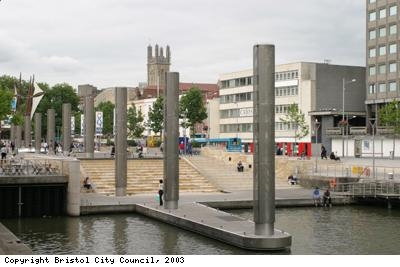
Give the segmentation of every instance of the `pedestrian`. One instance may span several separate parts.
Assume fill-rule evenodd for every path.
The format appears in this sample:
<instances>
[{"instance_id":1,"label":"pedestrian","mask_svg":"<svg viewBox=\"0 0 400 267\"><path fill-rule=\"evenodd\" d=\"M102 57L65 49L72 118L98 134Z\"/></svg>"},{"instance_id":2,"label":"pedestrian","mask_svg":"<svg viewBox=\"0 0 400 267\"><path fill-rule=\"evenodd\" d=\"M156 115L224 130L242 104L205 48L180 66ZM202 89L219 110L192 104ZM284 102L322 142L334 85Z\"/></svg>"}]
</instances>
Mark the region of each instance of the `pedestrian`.
<instances>
[{"instance_id":1,"label":"pedestrian","mask_svg":"<svg viewBox=\"0 0 400 267\"><path fill-rule=\"evenodd\" d=\"M320 205L321 198L319 189L320 188L316 187L315 188L313 191L313 198L314 204L316 207Z\"/></svg>"},{"instance_id":2,"label":"pedestrian","mask_svg":"<svg viewBox=\"0 0 400 267\"><path fill-rule=\"evenodd\" d=\"M162 206L163 204L163 197L162 199L164 191L163 188L163 179L160 179L159 182L159 188L158 192L159 198L159 205Z\"/></svg>"},{"instance_id":3,"label":"pedestrian","mask_svg":"<svg viewBox=\"0 0 400 267\"><path fill-rule=\"evenodd\" d=\"M111 149L111 157L114 158L115 154L115 146L113 145Z\"/></svg>"},{"instance_id":4,"label":"pedestrian","mask_svg":"<svg viewBox=\"0 0 400 267\"><path fill-rule=\"evenodd\" d=\"M3 161L6 161L7 153L7 147L3 144L2 143L1 152L1 166L3 163Z\"/></svg>"},{"instance_id":5,"label":"pedestrian","mask_svg":"<svg viewBox=\"0 0 400 267\"><path fill-rule=\"evenodd\" d=\"M330 207L332 206L330 192L328 188L324 193L323 196L323 206Z\"/></svg>"},{"instance_id":6,"label":"pedestrian","mask_svg":"<svg viewBox=\"0 0 400 267\"><path fill-rule=\"evenodd\" d=\"M327 152L325 147L324 146L323 144L321 147L321 159L325 159L323 158L327 159Z\"/></svg>"}]
</instances>

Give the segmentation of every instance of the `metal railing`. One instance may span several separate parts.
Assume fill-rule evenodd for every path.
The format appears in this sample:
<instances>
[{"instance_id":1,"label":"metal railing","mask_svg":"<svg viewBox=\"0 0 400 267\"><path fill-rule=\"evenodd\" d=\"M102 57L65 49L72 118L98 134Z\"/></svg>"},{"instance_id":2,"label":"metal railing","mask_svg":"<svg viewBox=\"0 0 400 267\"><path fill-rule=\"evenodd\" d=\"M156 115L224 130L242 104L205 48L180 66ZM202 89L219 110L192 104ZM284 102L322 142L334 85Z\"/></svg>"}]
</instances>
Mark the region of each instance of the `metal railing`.
<instances>
[{"instance_id":1,"label":"metal railing","mask_svg":"<svg viewBox=\"0 0 400 267\"><path fill-rule=\"evenodd\" d=\"M58 175L63 175L62 164L62 160L52 159L32 159L17 158L13 159L8 159L1 162L0 167L0 176L13 176L17 175L22 176L35 176Z\"/></svg>"},{"instance_id":2,"label":"metal railing","mask_svg":"<svg viewBox=\"0 0 400 267\"><path fill-rule=\"evenodd\" d=\"M336 186L334 191L338 193L344 193L353 197L356 196L369 197L367 196L374 197L380 196L389 197L396 197L400 198L400 183L386 182L388 181L380 182L372 182L374 181L369 182L355 183L340 183Z\"/></svg>"}]
</instances>

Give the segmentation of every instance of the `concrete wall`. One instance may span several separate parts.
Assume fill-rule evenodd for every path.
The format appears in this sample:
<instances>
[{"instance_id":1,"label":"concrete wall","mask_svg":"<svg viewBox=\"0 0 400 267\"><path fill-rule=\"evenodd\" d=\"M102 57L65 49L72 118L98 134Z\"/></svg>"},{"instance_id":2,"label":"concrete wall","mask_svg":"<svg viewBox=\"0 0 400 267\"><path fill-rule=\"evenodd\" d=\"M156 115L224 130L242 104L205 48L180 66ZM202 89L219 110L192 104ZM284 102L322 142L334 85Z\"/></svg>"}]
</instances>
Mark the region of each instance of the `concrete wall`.
<instances>
[{"instance_id":1,"label":"concrete wall","mask_svg":"<svg viewBox=\"0 0 400 267\"><path fill-rule=\"evenodd\" d=\"M390 157L390 153L394 150L395 157L400 157L400 139L395 139L395 148L394 146L393 139L376 136L375 139L375 157L378 158L382 157L386 158ZM373 140L372 136L367 136L361 137L361 136L357 139L361 140L361 147L362 157L366 157L373 158ZM345 137L344 142L344 146L345 156L354 157L355 155L354 150L355 152L355 139L351 138L347 139ZM341 156L342 152L343 142L341 138L337 139L332 139L332 149L327 151L329 152L334 151L337 155Z\"/></svg>"},{"instance_id":2,"label":"concrete wall","mask_svg":"<svg viewBox=\"0 0 400 267\"><path fill-rule=\"evenodd\" d=\"M316 97L316 105L315 110L334 108L338 111L342 111L343 77L346 81L350 81L355 78L357 82L346 84L345 87L345 111L365 111L365 107L364 102L366 98L365 71L365 67L344 66L325 64L317 64L316 67L317 84Z\"/></svg>"}]
</instances>

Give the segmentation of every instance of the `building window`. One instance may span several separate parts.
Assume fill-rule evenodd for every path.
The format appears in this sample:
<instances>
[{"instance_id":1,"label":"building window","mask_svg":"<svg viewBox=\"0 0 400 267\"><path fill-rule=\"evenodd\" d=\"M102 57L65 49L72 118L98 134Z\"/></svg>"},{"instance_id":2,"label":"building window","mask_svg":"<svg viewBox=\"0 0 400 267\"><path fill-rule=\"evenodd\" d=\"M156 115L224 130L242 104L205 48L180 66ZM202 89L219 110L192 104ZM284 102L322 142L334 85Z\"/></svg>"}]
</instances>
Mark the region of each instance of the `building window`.
<instances>
[{"instance_id":1,"label":"building window","mask_svg":"<svg viewBox=\"0 0 400 267\"><path fill-rule=\"evenodd\" d=\"M369 2L370 4L375 3L376 3L376 0L369 0Z\"/></svg>"},{"instance_id":2,"label":"building window","mask_svg":"<svg viewBox=\"0 0 400 267\"><path fill-rule=\"evenodd\" d=\"M379 29L379 37L385 37L386 35L386 27L383 27Z\"/></svg>"},{"instance_id":3,"label":"building window","mask_svg":"<svg viewBox=\"0 0 400 267\"><path fill-rule=\"evenodd\" d=\"M379 83L379 93L383 93L386 92L386 84L384 83Z\"/></svg>"},{"instance_id":4,"label":"building window","mask_svg":"<svg viewBox=\"0 0 400 267\"><path fill-rule=\"evenodd\" d=\"M379 64L379 74L385 74L386 72L386 65L385 64L381 64L380 66Z\"/></svg>"},{"instance_id":5,"label":"building window","mask_svg":"<svg viewBox=\"0 0 400 267\"><path fill-rule=\"evenodd\" d=\"M389 63L389 71L390 73L394 73L397 72L397 63L393 62L394 63Z\"/></svg>"},{"instance_id":6,"label":"building window","mask_svg":"<svg viewBox=\"0 0 400 267\"><path fill-rule=\"evenodd\" d=\"M370 13L369 14L369 21L375 21L376 19L376 12L375 11Z\"/></svg>"},{"instance_id":7,"label":"building window","mask_svg":"<svg viewBox=\"0 0 400 267\"><path fill-rule=\"evenodd\" d=\"M371 58L376 56L376 48L370 48L369 51L369 57Z\"/></svg>"},{"instance_id":8,"label":"building window","mask_svg":"<svg viewBox=\"0 0 400 267\"><path fill-rule=\"evenodd\" d=\"M387 55L386 54L386 46L384 45L382 46L380 46L379 49L379 56Z\"/></svg>"},{"instance_id":9,"label":"building window","mask_svg":"<svg viewBox=\"0 0 400 267\"><path fill-rule=\"evenodd\" d=\"M392 5L389 9L389 16L393 16L397 14L397 7L395 4L393 7Z\"/></svg>"},{"instance_id":10,"label":"building window","mask_svg":"<svg viewBox=\"0 0 400 267\"><path fill-rule=\"evenodd\" d=\"M369 84L368 91L369 94L375 94L375 84Z\"/></svg>"},{"instance_id":11,"label":"building window","mask_svg":"<svg viewBox=\"0 0 400 267\"><path fill-rule=\"evenodd\" d=\"M397 44L393 43L395 44L390 44L389 47L389 53L392 54L397 53Z\"/></svg>"},{"instance_id":12,"label":"building window","mask_svg":"<svg viewBox=\"0 0 400 267\"><path fill-rule=\"evenodd\" d=\"M397 34L397 25L395 24L391 25L389 27L389 34L392 35Z\"/></svg>"},{"instance_id":13,"label":"building window","mask_svg":"<svg viewBox=\"0 0 400 267\"><path fill-rule=\"evenodd\" d=\"M374 66L370 66L369 69L369 75L371 76L376 75L376 67Z\"/></svg>"},{"instance_id":14,"label":"building window","mask_svg":"<svg viewBox=\"0 0 400 267\"><path fill-rule=\"evenodd\" d=\"M374 29L375 30L370 30L369 33L369 40L377 39L376 38L376 30Z\"/></svg>"},{"instance_id":15,"label":"building window","mask_svg":"<svg viewBox=\"0 0 400 267\"><path fill-rule=\"evenodd\" d=\"M386 8L382 8L384 9L380 9L379 12L379 17L380 19L385 18L386 18Z\"/></svg>"},{"instance_id":16,"label":"building window","mask_svg":"<svg viewBox=\"0 0 400 267\"><path fill-rule=\"evenodd\" d=\"M395 81L390 81L389 84L389 90L390 92L394 92L397 91L397 85Z\"/></svg>"}]
</instances>

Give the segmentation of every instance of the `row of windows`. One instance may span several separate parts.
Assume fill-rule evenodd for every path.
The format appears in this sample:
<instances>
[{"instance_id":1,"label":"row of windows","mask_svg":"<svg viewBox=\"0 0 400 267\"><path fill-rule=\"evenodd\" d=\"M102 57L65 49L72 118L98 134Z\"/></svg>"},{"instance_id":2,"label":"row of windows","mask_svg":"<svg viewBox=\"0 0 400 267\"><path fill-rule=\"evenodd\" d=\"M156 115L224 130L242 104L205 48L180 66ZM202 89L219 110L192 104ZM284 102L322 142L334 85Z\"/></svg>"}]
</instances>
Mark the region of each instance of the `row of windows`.
<instances>
[{"instance_id":1,"label":"row of windows","mask_svg":"<svg viewBox=\"0 0 400 267\"><path fill-rule=\"evenodd\" d=\"M253 101L253 92L248 92L244 93L241 93L229 95L226 95L220 96L220 104L235 103L240 102ZM275 88L275 96L279 97L280 96L294 96L298 95L298 86L290 86L288 87L281 87Z\"/></svg>"},{"instance_id":2,"label":"row of windows","mask_svg":"<svg viewBox=\"0 0 400 267\"><path fill-rule=\"evenodd\" d=\"M391 92L396 92L397 90L397 85L396 81L390 81L387 83L369 84L368 90L368 94L375 94L376 92L380 93Z\"/></svg>"},{"instance_id":3,"label":"row of windows","mask_svg":"<svg viewBox=\"0 0 400 267\"><path fill-rule=\"evenodd\" d=\"M220 125L220 133L229 133L246 132L253 132L253 124L251 123L245 123L243 124L228 124Z\"/></svg>"},{"instance_id":4,"label":"row of windows","mask_svg":"<svg viewBox=\"0 0 400 267\"><path fill-rule=\"evenodd\" d=\"M393 5L388 8L384 7L379 9L380 10L370 12L369 15L369 21L375 21L378 19L382 19L387 17L387 15L392 16L398 15L397 14L397 5Z\"/></svg>"},{"instance_id":5,"label":"row of windows","mask_svg":"<svg viewBox=\"0 0 400 267\"><path fill-rule=\"evenodd\" d=\"M228 80L222 81L221 83L221 87L222 89L227 88L231 88L244 86L248 86L253 84L253 77L251 76L247 77L245 77Z\"/></svg>"},{"instance_id":6,"label":"row of windows","mask_svg":"<svg viewBox=\"0 0 400 267\"><path fill-rule=\"evenodd\" d=\"M290 80L297 79L298 77L298 70L293 70L295 71L278 72L275 75L275 79L276 81L283 80Z\"/></svg>"},{"instance_id":7,"label":"row of windows","mask_svg":"<svg viewBox=\"0 0 400 267\"><path fill-rule=\"evenodd\" d=\"M393 35L397 34L397 24L392 24L387 27L386 26L375 29L369 30L369 40L372 40L377 38L378 37L384 37L387 35Z\"/></svg>"},{"instance_id":8,"label":"row of windows","mask_svg":"<svg viewBox=\"0 0 400 267\"><path fill-rule=\"evenodd\" d=\"M298 95L298 86L290 86L288 87L283 87L275 88L275 96L294 96Z\"/></svg>"},{"instance_id":9,"label":"row of windows","mask_svg":"<svg viewBox=\"0 0 400 267\"><path fill-rule=\"evenodd\" d=\"M278 114L286 114L288 111L290 105L276 105L275 108L275 113Z\"/></svg>"},{"instance_id":10,"label":"row of windows","mask_svg":"<svg viewBox=\"0 0 400 267\"><path fill-rule=\"evenodd\" d=\"M377 74L384 74L388 72L389 73L396 73L397 71L397 63L395 62L389 62L386 66L386 63L380 64L377 66L373 65L369 66L368 71L369 76L373 76Z\"/></svg>"},{"instance_id":11,"label":"row of windows","mask_svg":"<svg viewBox=\"0 0 400 267\"><path fill-rule=\"evenodd\" d=\"M284 131L295 130L296 126L296 124L294 123L287 123L279 122L275 122L275 130L278 131Z\"/></svg>"},{"instance_id":12,"label":"row of windows","mask_svg":"<svg viewBox=\"0 0 400 267\"><path fill-rule=\"evenodd\" d=\"M248 76L250 77L245 77L227 80L221 81L221 89L239 87L252 85L253 83L253 76ZM294 71L279 72L275 73L275 79L276 81L289 80L298 79L298 70L292 70Z\"/></svg>"},{"instance_id":13,"label":"row of windows","mask_svg":"<svg viewBox=\"0 0 400 267\"><path fill-rule=\"evenodd\" d=\"M369 58L372 58L377 56L383 56L387 54L387 53L392 54L398 53L397 52L397 45L396 43L392 43L387 45L381 45L377 48L369 48Z\"/></svg>"},{"instance_id":14,"label":"row of windows","mask_svg":"<svg viewBox=\"0 0 400 267\"><path fill-rule=\"evenodd\" d=\"M224 119L225 118L236 118L240 116L239 111L239 109L231 109L227 110L221 110L220 113L220 118Z\"/></svg>"},{"instance_id":15,"label":"row of windows","mask_svg":"<svg viewBox=\"0 0 400 267\"><path fill-rule=\"evenodd\" d=\"M237 94L227 95L220 96L220 102L221 104L232 103L242 102L249 101L253 101L253 93L251 92L247 92L245 93L241 93Z\"/></svg>"}]
</instances>

